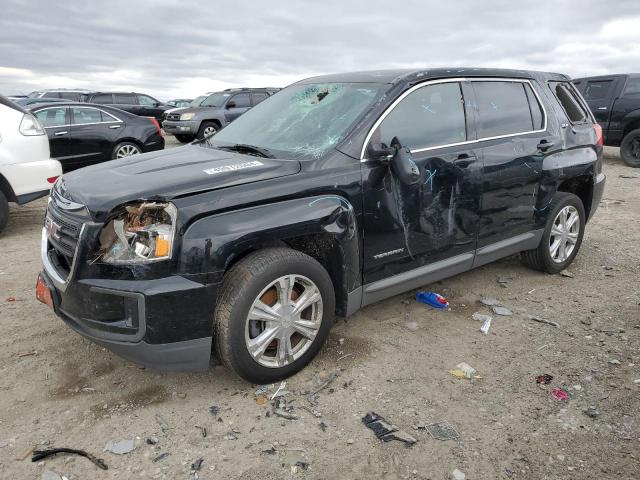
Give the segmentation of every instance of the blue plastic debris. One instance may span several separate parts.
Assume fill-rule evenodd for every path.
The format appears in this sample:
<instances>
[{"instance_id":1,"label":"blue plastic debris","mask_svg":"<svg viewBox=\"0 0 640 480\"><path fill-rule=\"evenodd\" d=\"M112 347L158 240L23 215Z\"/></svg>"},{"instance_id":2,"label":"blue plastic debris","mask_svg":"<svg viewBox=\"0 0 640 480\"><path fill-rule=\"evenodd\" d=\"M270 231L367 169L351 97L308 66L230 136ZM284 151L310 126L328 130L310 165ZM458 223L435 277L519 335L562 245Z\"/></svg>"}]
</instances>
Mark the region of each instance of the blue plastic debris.
<instances>
[{"instance_id":1,"label":"blue plastic debris","mask_svg":"<svg viewBox=\"0 0 640 480\"><path fill-rule=\"evenodd\" d=\"M443 309L449 307L449 304L446 299L442 296L434 292L418 292L416 295L416 299L417 301L428 305L434 308Z\"/></svg>"}]
</instances>

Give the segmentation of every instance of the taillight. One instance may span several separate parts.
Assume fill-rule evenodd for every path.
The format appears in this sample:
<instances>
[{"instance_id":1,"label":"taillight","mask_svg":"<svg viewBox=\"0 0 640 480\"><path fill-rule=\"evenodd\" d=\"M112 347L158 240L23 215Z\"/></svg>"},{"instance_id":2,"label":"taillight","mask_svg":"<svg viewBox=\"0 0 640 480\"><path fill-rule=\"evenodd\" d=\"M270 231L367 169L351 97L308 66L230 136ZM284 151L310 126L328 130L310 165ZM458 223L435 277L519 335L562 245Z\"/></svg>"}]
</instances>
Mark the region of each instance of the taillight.
<instances>
[{"instance_id":1,"label":"taillight","mask_svg":"<svg viewBox=\"0 0 640 480\"><path fill-rule=\"evenodd\" d=\"M151 121L155 126L157 130L158 134L162 136L163 134L161 127L158 121L155 117L151 117L150 119Z\"/></svg>"},{"instance_id":2,"label":"taillight","mask_svg":"<svg viewBox=\"0 0 640 480\"><path fill-rule=\"evenodd\" d=\"M53 176L55 177L51 177L47 178L47 182L50 184L54 184L58 178L58 176Z\"/></svg>"},{"instance_id":3,"label":"taillight","mask_svg":"<svg viewBox=\"0 0 640 480\"><path fill-rule=\"evenodd\" d=\"M597 123L593 123L593 127L596 133L597 138L596 145L598 146L602 146L604 145L603 138L603 134L601 125Z\"/></svg>"}]
</instances>

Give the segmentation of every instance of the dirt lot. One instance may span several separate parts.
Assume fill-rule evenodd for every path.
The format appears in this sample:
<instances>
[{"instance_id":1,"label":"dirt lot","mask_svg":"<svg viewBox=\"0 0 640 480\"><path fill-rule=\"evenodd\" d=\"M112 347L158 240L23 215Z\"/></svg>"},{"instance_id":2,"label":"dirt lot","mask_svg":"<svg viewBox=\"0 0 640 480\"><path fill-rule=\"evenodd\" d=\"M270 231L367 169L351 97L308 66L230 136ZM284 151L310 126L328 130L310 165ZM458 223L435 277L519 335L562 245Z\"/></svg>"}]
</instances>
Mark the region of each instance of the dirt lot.
<instances>
[{"instance_id":1,"label":"dirt lot","mask_svg":"<svg viewBox=\"0 0 640 480\"><path fill-rule=\"evenodd\" d=\"M260 405L255 386L247 384L217 365L204 374L160 374L140 369L74 333L34 298L34 284L40 265L38 250L45 200L12 210L10 225L0 240L0 479L39 479L46 469L73 479L190 478L191 462L204 457L198 478L278 479L283 478L395 478L446 479L457 468L469 479L636 479L640 477L640 172L624 166L613 149L609 149L605 166L608 182L604 200L589 227L580 253L570 270L574 277L550 276L526 269L515 256L428 287L447 296L452 309L440 312L415 302L411 292L374 305L335 326L326 348L309 367L286 383L284 399L293 405L297 420L274 416L271 403ZM419 439L411 449L398 442L381 443L360 419L372 409ZM59 456L37 463L19 459L33 445L83 448L105 459L110 469L101 471L84 458ZM482 335L472 313L489 311L478 302L483 297L496 297L515 314L494 318L489 335ZM446 420L458 431L459 438L442 442L431 437L424 426ZM123 456L102 451L107 440L135 438L136 450ZM458 379L447 373L463 360L477 369L477 379ZM317 406L313 406L305 393L314 392L336 369L339 376L317 395ZM568 401L557 401L549 394L555 386L568 391ZM549 385L536 385L535 376L547 373L555 377ZM529 320L531 314L558 323L558 327ZM594 419L583 412L591 405L600 413ZM146 444L147 437L157 437L157 446ZM169 455L154 462L165 451Z\"/></svg>"}]
</instances>

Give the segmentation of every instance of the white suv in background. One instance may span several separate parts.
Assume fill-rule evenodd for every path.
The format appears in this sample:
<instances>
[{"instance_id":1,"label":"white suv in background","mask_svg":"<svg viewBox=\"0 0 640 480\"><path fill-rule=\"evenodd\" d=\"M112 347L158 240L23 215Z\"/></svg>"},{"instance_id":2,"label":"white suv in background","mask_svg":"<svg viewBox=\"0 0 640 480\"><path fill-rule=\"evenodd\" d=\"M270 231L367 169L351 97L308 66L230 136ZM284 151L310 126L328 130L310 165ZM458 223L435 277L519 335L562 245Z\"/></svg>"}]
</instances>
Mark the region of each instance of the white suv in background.
<instances>
[{"instance_id":1,"label":"white suv in background","mask_svg":"<svg viewBox=\"0 0 640 480\"><path fill-rule=\"evenodd\" d=\"M48 138L42 126L34 116L19 106L0 95L0 233L8 222L9 211L8 202L14 202L21 205L47 195L58 177L62 174L61 164L56 160L50 159L49 144Z\"/></svg>"}]
</instances>

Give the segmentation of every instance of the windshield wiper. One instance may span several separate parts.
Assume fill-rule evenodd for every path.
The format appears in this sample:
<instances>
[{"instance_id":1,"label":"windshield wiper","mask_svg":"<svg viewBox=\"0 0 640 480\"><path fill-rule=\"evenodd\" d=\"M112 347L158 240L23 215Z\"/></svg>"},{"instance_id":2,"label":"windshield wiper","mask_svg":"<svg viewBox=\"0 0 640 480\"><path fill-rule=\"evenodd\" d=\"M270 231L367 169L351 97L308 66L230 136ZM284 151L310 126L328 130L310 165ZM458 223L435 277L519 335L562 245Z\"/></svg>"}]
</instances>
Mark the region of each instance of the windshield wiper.
<instances>
[{"instance_id":1,"label":"windshield wiper","mask_svg":"<svg viewBox=\"0 0 640 480\"><path fill-rule=\"evenodd\" d=\"M233 144L235 145L221 146L216 146L216 148L244 153L252 154L267 158L276 158L268 149L261 147L251 145L247 144Z\"/></svg>"}]
</instances>

